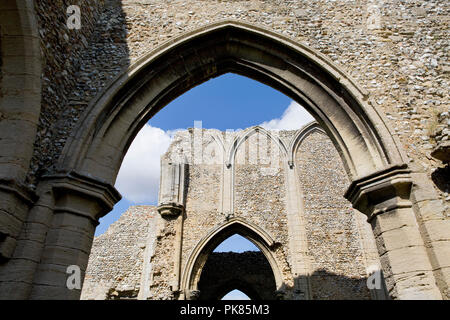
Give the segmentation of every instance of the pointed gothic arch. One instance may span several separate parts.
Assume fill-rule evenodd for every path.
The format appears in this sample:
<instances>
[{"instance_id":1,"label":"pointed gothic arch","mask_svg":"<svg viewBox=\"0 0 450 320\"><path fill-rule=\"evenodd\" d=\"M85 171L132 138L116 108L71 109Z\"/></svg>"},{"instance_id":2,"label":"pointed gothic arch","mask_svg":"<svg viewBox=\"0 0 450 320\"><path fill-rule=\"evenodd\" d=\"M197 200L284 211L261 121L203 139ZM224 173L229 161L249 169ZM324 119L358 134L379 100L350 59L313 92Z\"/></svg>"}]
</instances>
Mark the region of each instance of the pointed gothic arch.
<instances>
[{"instance_id":1,"label":"pointed gothic arch","mask_svg":"<svg viewBox=\"0 0 450 320\"><path fill-rule=\"evenodd\" d=\"M411 198L413 182L406 157L400 144L390 131L383 117L365 90L322 54L292 39L260 27L236 21L224 21L206 26L170 40L135 63L132 67L121 74L92 101L67 140L57 166L57 174L44 177L40 183L44 195L38 204L61 217L75 217L80 220L72 226L50 226L48 234L57 233L59 237L48 237L41 253L45 258L38 266L36 273L29 271L33 280L30 297L54 296L71 298L79 296L79 292L68 290L65 286L65 274L60 270L65 263L86 265L93 231L98 219L110 211L121 196L113 186L124 156L135 136L148 120L171 101L190 89L214 77L231 72L243 75L268 85L290 97L309 111L330 138L338 151L352 183L345 195L357 209L365 213L372 223L383 259L385 276L390 280L390 290L395 297L442 298L435 279L440 264L427 256L434 256L434 248L425 248L424 237L418 227L414 210L423 210L412 206ZM75 236L80 246L69 253L54 253L53 247L65 248L73 240L70 228L86 224L86 231ZM400 225L408 225L410 229L388 230L390 226L382 223L389 217ZM409 257L421 263L402 264L404 257ZM40 280L53 278L54 286L50 288ZM408 287L413 284L416 289L412 294Z\"/></svg>"},{"instance_id":2,"label":"pointed gothic arch","mask_svg":"<svg viewBox=\"0 0 450 320\"><path fill-rule=\"evenodd\" d=\"M274 142L279 148L283 156L283 158L287 158L288 154L288 150L283 141L279 137L275 137L271 132L259 126L255 126L248 129L244 130L241 134L236 137L232 143L228 152L227 161L227 165L233 165L235 162L236 155L239 149L244 142L253 135L259 133L263 134Z\"/></svg>"},{"instance_id":3,"label":"pointed gothic arch","mask_svg":"<svg viewBox=\"0 0 450 320\"><path fill-rule=\"evenodd\" d=\"M205 144L204 145L203 152L202 157L203 155L203 162L209 164L223 164L226 154L225 145L223 139L220 135L213 133L211 133L207 139ZM208 154L207 154L210 149L211 146L214 150L218 150L220 154L212 156ZM205 156L206 153L206 157Z\"/></svg>"},{"instance_id":4,"label":"pointed gothic arch","mask_svg":"<svg viewBox=\"0 0 450 320\"><path fill-rule=\"evenodd\" d=\"M378 111L374 107L366 91L356 85L352 79L321 54L291 39L261 28L234 21L224 21L200 29L168 42L138 61L128 70L117 77L103 93L96 97L66 144L59 162L59 168L63 170L74 170L83 174L94 171L99 179L113 183L124 155L135 136L146 122L169 102L193 87L215 77L231 72L249 77L275 88L298 102L310 112L330 137L338 150L351 178L363 177L374 171L405 162L403 153Z\"/></svg>"},{"instance_id":5,"label":"pointed gothic arch","mask_svg":"<svg viewBox=\"0 0 450 320\"><path fill-rule=\"evenodd\" d=\"M283 285L282 275L277 261L273 253L275 242L267 232L255 225L240 218L233 218L228 221L218 226L212 230L198 242L191 252L183 270L181 289L189 299L190 292L197 291L202 270L209 256L218 245L226 239L235 234L238 234L255 244L262 252L268 261L272 269L277 288L281 288Z\"/></svg>"},{"instance_id":6,"label":"pointed gothic arch","mask_svg":"<svg viewBox=\"0 0 450 320\"><path fill-rule=\"evenodd\" d=\"M313 122L306 125L299 130L297 132L291 141L289 145L289 161L294 164L295 156L297 150L305 138L309 135L315 132L318 132L326 135L326 132L321 128L317 122Z\"/></svg>"}]
</instances>

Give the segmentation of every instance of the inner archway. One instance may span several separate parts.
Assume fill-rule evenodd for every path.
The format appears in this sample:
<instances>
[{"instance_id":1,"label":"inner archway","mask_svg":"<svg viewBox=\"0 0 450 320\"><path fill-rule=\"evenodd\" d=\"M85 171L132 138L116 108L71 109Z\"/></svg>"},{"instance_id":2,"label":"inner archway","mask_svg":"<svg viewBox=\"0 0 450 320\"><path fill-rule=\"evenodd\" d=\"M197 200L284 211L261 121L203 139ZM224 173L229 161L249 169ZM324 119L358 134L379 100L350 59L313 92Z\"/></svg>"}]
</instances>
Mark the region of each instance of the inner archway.
<instances>
[{"instance_id":1,"label":"inner archway","mask_svg":"<svg viewBox=\"0 0 450 320\"><path fill-rule=\"evenodd\" d=\"M244 292L252 299L256 300L267 299L275 299L275 292L283 286L282 276L276 259L273 252L275 244L269 235L258 227L238 218L234 218L213 230L197 244L190 256L183 274L182 286L188 294L187 299L218 300L233 289L238 289ZM253 243L261 251L233 252L213 252L216 247L227 239L236 234L240 235ZM235 271L242 269L241 273Z\"/></svg>"},{"instance_id":2,"label":"inner archway","mask_svg":"<svg viewBox=\"0 0 450 320\"><path fill-rule=\"evenodd\" d=\"M247 251L239 250L225 252L219 249L214 251L209 255L205 264L201 272L200 280L198 284L199 300L219 300L232 290L238 290L244 293L252 300L275 300L276 285L273 272L269 262L260 250ZM225 242L234 236L232 236L223 242Z\"/></svg>"}]
</instances>

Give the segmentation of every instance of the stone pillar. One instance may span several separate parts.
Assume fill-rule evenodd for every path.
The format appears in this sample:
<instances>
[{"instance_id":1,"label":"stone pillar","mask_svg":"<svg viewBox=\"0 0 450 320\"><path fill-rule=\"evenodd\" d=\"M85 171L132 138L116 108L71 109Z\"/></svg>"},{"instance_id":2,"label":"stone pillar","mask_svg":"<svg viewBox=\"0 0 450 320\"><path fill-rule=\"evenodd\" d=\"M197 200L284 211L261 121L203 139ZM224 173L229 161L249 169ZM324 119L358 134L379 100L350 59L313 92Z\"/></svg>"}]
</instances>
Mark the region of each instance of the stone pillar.
<instances>
[{"instance_id":1,"label":"stone pillar","mask_svg":"<svg viewBox=\"0 0 450 320\"><path fill-rule=\"evenodd\" d=\"M0 263L4 262L12 257L22 226L28 212L36 197L24 184L33 152L38 120L40 112L41 68L39 38L33 0L1 0L0 6L0 148Z\"/></svg>"},{"instance_id":2,"label":"stone pillar","mask_svg":"<svg viewBox=\"0 0 450 320\"><path fill-rule=\"evenodd\" d=\"M2 264L9 260L13 256L19 234L26 219L28 212L38 198L35 193L26 187L22 185L13 179L0 179L0 260L0 264Z\"/></svg>"},{"instance_id":3,"label":"stone pillar","mask_svg":"<svg viewBox=\"0 0 450 320\"><path fill-rule=\"evenodd\" d=\"M160 180L159 203L158 210L162 216L169 215L178 215L184 210L185 200L185 182L188 166L186 163L173 163L162 161L161 164L161 176Z\"/></svg>"},{"instance_id":4,"label":"stone pillar","mask_svg":"<svg viewBox=\"0 0 450 320\"><path fill-rule=\"evenodd\" d=\"M435 187L427 174L423 172L415 172L412 174L414 183L413 188L413 202L416 215L420 228L422 236L424 239L430 260L433 267L435 277L439 288L444 299L450 300L450 216L445 213L445 208L436 191Z\"/></svg>"},{"instance_id":5,"label":"stone pillar","mask_svg":"<svg viewBox=\"0 0 450 320\"><path fill-rule=\"evenodd\" d=\"M173 276L171 283L171 289L177 298L180 293L181 267L184 217L185 207L186 184L185 184L188 172L188 164L182 163L173 163L162 161L161 164L161 170L159 200L159 205L157 209L163 218L167 220L175 220L176 226L175 244Z\"/></svg>"},{"instance_id":6,"label":"stone pillar","mask_svg":"<svg viewBox=\"0 0 450 320\"><path fill-rule=\"evenodd\" d=\"M45 183L41 183L37 192L39 199L30 210L24 223L17 241L17 245L11 258L7 263L0 265L0 299L18 299L23 300L29 298L34 275L36 268L40 261L42 252L48 229L50 225L53 214L53 195L49 186Z\"/></svg>"},{"instance_id":7,"label":"stone pillar","mask_svg":"<svg viewBox=\"0 0 450 320\"><path fill-rule=\"evenodd\" d=\"M375 173L366 177L353 181L345 195L348 200L352 202L354 208L366 214L373 230L388 291L391 298L396 299L443 299L437 286L433 271L412 207L412 203L410 199L412 183L410 172L406 165L398 165Z\"/></svg>"},{"instance_id":8,"label":"stone pillar","mask_svg":"<svg viewBox=\"0 0 450 320\"><path fill-rule=\"evenodd\" d=\"M68 289L67 280L71 274L67 273L69 266L77 266L81 271L81 284L83 281L95 230L99 219L111 210L116 202L120 200L121 196L111 185L76 173L70 173L46 177L47 183L51 186L54 198L54 204L53 213L41 257L34 276L30 299L79 299L82 289Z\"/></svg>"},{"instance_id":9,"label":"stone pillar","mask_svg":"<svg viewBox=\"0 0 450 320\"><path fill-rule=\"evenodd\" d=\"M303 191L298 181L298 174L293 163L289 162L285 167L286 177L287 212L289 241L289 248L291 255L291 259L292 271L295 285L293 295L293 300L307 300L311 299L310 280L310 268L306 233L304 217L304 204Z\"/></svg>"}]
</instances>

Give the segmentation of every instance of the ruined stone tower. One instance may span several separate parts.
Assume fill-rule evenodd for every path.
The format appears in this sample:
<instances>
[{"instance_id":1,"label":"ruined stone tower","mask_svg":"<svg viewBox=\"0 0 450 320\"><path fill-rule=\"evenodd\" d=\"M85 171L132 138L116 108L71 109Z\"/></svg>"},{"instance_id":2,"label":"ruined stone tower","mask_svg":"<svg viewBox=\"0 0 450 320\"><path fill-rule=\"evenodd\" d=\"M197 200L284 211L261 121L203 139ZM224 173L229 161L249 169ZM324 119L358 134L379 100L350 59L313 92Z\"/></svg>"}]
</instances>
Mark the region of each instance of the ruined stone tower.
<instances>
[{"instance_id":1,"label":"ruined stone tower","mask_svg":"<svg viewBox=\"0 0 450 320\"><path fill-rule=\"evenodd\" d=\"M168 151L162 156L159 207L143 206L133 207L103 235L95 239L82 295L83 299L137 298L142 299L219 299L230 290L239 288L257 299L356 299L385 298L383 290L370 293L365 282L370 272L381 270L374 238L364 215L352 209L348 201L342 197L348 182L343 165L331 141L317 124L312 123L297 131L270 131L257 127L235 132L221 132L216 130L192 129L178 132ZM212 252L217 245L233 234L240 234L256 244L261 249L260 253L225 254Z\"/></svg>"}]
</instances>

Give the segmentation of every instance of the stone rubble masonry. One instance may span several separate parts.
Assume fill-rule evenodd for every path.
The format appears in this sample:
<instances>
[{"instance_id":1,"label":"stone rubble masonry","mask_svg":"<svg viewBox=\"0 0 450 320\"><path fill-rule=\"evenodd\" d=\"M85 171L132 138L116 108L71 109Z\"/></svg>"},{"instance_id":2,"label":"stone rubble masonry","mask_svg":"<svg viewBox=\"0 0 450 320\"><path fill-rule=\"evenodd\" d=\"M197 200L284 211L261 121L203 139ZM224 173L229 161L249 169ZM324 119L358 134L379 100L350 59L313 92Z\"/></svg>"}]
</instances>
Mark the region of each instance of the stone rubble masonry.
<instances>
[{"instance_id":1,"label":"stone rubble masonry","mask_svg":"<svg viewBox=\"0 0 450 320\"><path fill-rule=\"evenodd\" d=\"M431 154L433 157L438 159L446 163L450 163L450 112L449 111L438 114L437 124L434 132L432 132L431 136L434 140L436 144L435 148Z\"/></svg>"},{"instance_id":2,"label":"stone rubble masonry","mask_svg":"<svg viewBox=\"0 0 450 320\"><path fill-rule=\"evenodd\" d=\"M370 101L371 110L381 116L379 122L363 124L372 127L381 147L394 151L393 157L406 165L392 162L393 166L353 180L346 194L354 206L370 216L391 298L450 298L449 224L450 218L449 167L445 160L448 141L449 83L449 30L450 2L438 0L423 1L373 0L338 1L234 0L189 1L141 0L39 0L2 0L0 4L0 145L0 198L0 298L79 298L79 291L67 291L63 280L66 275L62 266L65 262L80 263L85 269L96 220L110 210L121 196L111 188L114 178L103 181L92 168L103 165L90 158L87 172L71 172L72 166L57 168L58 159L67 154L61 151L80 133L73 130L87 114L113 119L110 113L95 114L94 101L117 75L127 70L141 58L180 36L186 37L221 23L251 26L268 34L288 37L294 42L336 65L327 71L339 70L341 84L331 90L336 94L349 83L354 83L367 93L356 99ZM306 282L289 276L290 270L303 275L315 266L306 258L308 245L305 233L310 221L294 212L300 207L293 195L300 182L285 166L278 171L264 170L275 179L286 178L289 192L272 189L279 199L270 205L275 208L287 198L286 221L280 220L280 228L286 225L293 237L288 237L290 250L302 259L292 260L284 246L275 246L272 258L277 260L286 285L299 286L298 297L305 294ZM186 253L170 243L168 247L156 248L164 254L167 249L181 253L180 259L167 265L173 275L168 284L160 286L162 299L177 291ZM238 184L232 196L228 188L220 196L227 198L219 209L215 208L209 213L219 212L225 217L235 213L246 214L239 209L258 204L240 201ZM66 30L66 7L73 4L81 6L82 30ZM177 220L165 220L166 235L180 242L182 223ZM141 297L148 297L152 278L145 278L145 292L140 289ZM213 170L208 178L211 183L216 183L218 176L212 163ZM236 170L254 175L255 171L251 166ZM194 237L188 235L182 246L192 246ZM352 160L362 160L363 156L350 150ZM391 132L378 131L379 125L389 127ZM193 166L192 173L203 174L202 169ZM280 243L286 240L281 234L273 242ZM223 178L228 186L232 183L230 175ZM215 225L222 219L213 216L211 224ZM95 149L85 138L77 140ZM395 148L383 141L395 139ZM263 194L257 187L245 191ZM109 148L109 144L102 144L100 154ZM339 122L339 117L329 117L332 124ZM371 253L360 258L370 263ZM77 161L77 154L70 153L70 160ZM358 219L350 220L357 225L364 226ZM339 134L348 134L342 126ZM127 121L137 121L130 114ZM87 197L80 199L79 190ZM107 174L113 177L118 169Z\"/></svg>"},{"instance_id":3,"label":"stone rubble masonry","mask_svg":"<svg viewBox=\"0 0 450 320\"><path fill-rule=\"evenodd\" d=\"M435 145L429 131L436 110L449 111L449 84L450 66L448 62L449 31L448 22L450 7L449 2L437 0L423 2L418 0L409 1L385 0L375 6L373 0L341 1L284 1L280 0L220 1L111 0L97 1L77 0L69 3L81 5L83 28L79 31L67 30L64 24L67 1L44 1L37 1L36 10L38 18L44 62L42 97L43 103L33 161L29 177L32 182L43 172L51 171L71 130L92 98L98 93L123 69L168 40L196 28L227 19L234 19L264 27L302 42L326 55L345 71L373 97L379 109L384 112L394 133L398 135L410 159L421 170L431 176L433 168L440 164L429 155ZM449 191L436 188L442 199L449 204L444 193Z\"/></svg>"},{"instance_id":4,"label":"stone rubble masonry","mask_svg":"<svg viewBox=\"0 0 450 320\"><path fill-rule=\"evenodd\" d=\"M39 176L46 173L51 173L54 158L50 155L61 152L67 134L72 126L63 119L71 119L76 123L80 105L86 104L88 100L77 99L80 91L84 91L83 96L88 98L97 92L84 73L86 60L84 52L93 49L92 42L97 41L99 19L103 14L105 0L41 0L34 3L38 22L43 67L42 71L41 110L35 144L39 149L40 153L34 153L31 166L31 173L28 177L28 182L32 185L36 183L36 174ZM67 26L67 8L72 5L80 6L81 16L81 30L69 30Z\"/></svg>"},{"instance_id":5,"label":"stone rubble masonry","mask_svg":"<svg viewBox=\"0 0 450 320\"><path fill-rule=\"evenodd\" d=\"M366 285L369 267L381 268L373 235L365 216L353 209L343 195L349 182L340 158L330 139L322 131L314 131L305 136L295 152L293 169L289 168L286 156L279 150L281 146L268 136L279 137L282 145L289 145L296 136L297 131L266 131L261 128L251 128L241 131L227 133L212 129L195 128L177 132L168 150L162 157L162 163L176 163L180 161L189 164L185 183L186 195L183 201L185 208L181 240L177 235L177 218L156 218L154 207L142 206L132 207L101 236L94 240L82 295L83 299L126 297L157 299L176 299L181 297L173 288L178 285L175 267L177 242L182 241L180 271L186 274L190 257L199 245L211 232L231 219L240 219L259 227L273 239L274 245L270 250L281 276L277 289L283 289L285 299L293 299L298 279L308 277L311 299L370 299L371 295ZM296 235L290 231L288 224L288 192L287 175L289 170L294 170L302 191L295 200L303 203L303 209L298 212L304 222L303 229L296 230L306 241L305 254L299 256L290 239ZM143 261L144 249L139 246L149 237L153 253ZM231 159L234 177L227 181L227 162ZM235 158L229 158L235 140L242 142L234 152ZM307 271L298 268L297 260L301 260ZM227 188L231 188L231 196L225 196ZM264 295L275 297L275 292ZM143 274L144 267L149 274ZM147 290L145 294L138 290Z\"/></svg>"},{"instance_id":6,"label":"stone rubble masonry","mask_svg":"<svg viewBox=\"0 0 450 320\"><path fill-rule=\"evenodd\" d=\"M367 274L367 268L372 264L377 265L378 255L375 244L370 241L372 231L367 226L366 217L352 208L350 203L341 196L349 183L338 154L331 141L325 138L322 133L312 133L302 144L298 149L296 155L296 163L299 167L298 174L304 191L305 213L307 223L308 245L308 250L313 259L314 280L312 281L314 298L325 299L341 298L366 299L368 292L363 289L367 285L364 280ZM344 281L339 279L339 274L354 280ZM363 241L369 240L365 249Z\"/></svg>"},{"instance_id":7,"label":"stone rubble masonry","mask_svg":"<svg viewBox=\"0 0 450 320\"><path fill-rule=\"evenodd\" d=\"M111 225L105 233L95 238L83 286L81 299L94 299L98 300L111 299L122 297L135 298L140 290L140 284L143 268L144 258L147 252L153 250L153 244L156 238L152 238L148 242L147 235L154 235L158 226L159 215L154 206L133 206L128 209L118 220Z\"/></svg>"}]
</instances>

